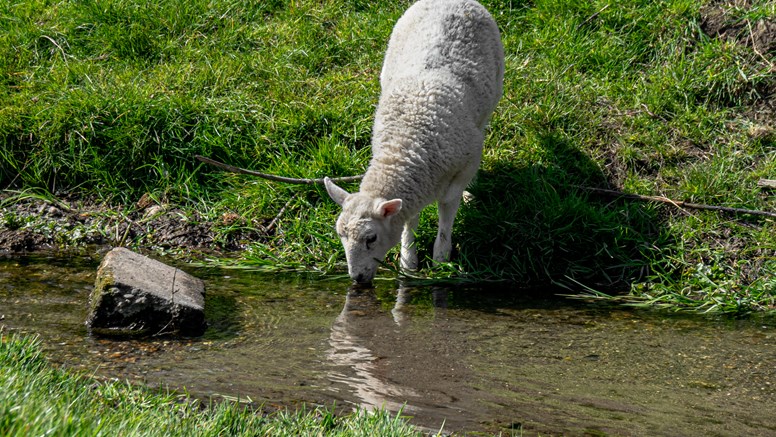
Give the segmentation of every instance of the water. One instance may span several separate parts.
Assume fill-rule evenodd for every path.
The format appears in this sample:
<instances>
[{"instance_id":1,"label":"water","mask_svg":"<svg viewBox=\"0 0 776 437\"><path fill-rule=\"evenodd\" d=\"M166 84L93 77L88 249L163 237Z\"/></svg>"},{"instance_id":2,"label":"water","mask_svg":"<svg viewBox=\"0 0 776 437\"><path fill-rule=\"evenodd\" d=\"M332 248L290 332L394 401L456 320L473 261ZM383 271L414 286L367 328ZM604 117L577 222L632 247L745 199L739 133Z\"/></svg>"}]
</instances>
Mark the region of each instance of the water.
<instances>
[{"instance_id":1,"label":"water","mask_svg":"<svg viewBox=\"0 0 776 437\"><path fill-rule=\"evenodd\" d=\"M102 377L122 378L152 386L184 388L194 396L236 398L273 408L317 404L347 409L356 406L401 409L416 425L453 432L509 433L521 428L523 435L776 435L776 325L771 317L739 320L632 310L490 290L425 288L395 290L393 282L379 283L376 291L350 292L346 281L185 267L188 271L207 281L206 307L210 327L203 338L116 341L91 337L83 324L97 263L96 259L0 258L0 323L5 329L39 334L52 362Z\"/></svg>"}]
</instances>

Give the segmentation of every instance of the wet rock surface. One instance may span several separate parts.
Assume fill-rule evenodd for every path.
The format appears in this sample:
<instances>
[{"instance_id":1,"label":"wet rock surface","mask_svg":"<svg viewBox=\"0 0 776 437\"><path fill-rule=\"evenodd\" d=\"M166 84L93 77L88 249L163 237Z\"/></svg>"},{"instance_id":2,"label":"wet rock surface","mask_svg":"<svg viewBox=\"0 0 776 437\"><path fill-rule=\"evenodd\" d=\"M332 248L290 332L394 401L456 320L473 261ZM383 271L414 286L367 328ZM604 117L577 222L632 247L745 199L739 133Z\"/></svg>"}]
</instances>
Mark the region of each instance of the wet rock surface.
<instances>
[{"instance_id":1,"label":"wet rock surface","mask_svg":"<svg viewBox=\"0 0 776 437\"><path fill-rule=\"evenodd\" d=\"M204 283L199 279L181 270L123 248L116 248L107 253L98 270L94 289L90 297L90 310L87 320L87 325L93 333L101 335L120 336L141 336L171 334L194 336L204 333L206 326L204 312Z\"/></svg>"}]
</instances>

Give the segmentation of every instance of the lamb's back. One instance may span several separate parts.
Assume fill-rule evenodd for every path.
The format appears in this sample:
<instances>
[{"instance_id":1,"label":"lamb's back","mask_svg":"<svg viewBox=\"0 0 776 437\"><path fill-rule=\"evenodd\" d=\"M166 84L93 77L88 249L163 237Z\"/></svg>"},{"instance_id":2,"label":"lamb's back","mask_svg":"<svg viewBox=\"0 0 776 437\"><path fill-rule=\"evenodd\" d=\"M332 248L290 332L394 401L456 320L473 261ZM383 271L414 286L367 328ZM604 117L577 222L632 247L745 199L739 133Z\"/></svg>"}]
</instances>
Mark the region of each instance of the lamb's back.
<instances>
[{"instance_id":1,"label":"lamb's back","mask_svg":"<svg viewBox=\"0 0 776 437\"><path fill-rule=\"evenodd\" d=\"M498 28L490 13L474 0L421 0L410 7L396 24L391 36L381 72L381 86L383 94L390 92L393 88L414 79L439 77L454 78L463 93L463 97L483 126L501 96L504 70L504 56Z\"/></svg>"},{"instance_id":2,"label":"lamb's back","mask_svg":"<svg viewBox=\"0 0 776 437\"><path fill-rule=\"evenodd\" d=\"M473 0L421 0L408 9L397 23L391 36L381 75L381 94L375 117L372 145L373 156L361 185L361 191L377 197L404 199L408 211L416 211L439 197L446 189L451 179L473 163L478 164L482 153L483 131L489 117L501 95L504 70L503 51L497 26L486 9Z\"/></svg>"},{"instance_id":3,"label":"lamb's back","mask_svg":"<svg viewBox=\"0 0 776 437\"><path fill-rule=\"evenodd\" d=\"M436 199L445 191L450 179L474 162L479 163L482 152L483 132L463 102L460 89L444 81L413 79L399 85L390 93L382 95L376 116L372 142L373 155L360 189L382 198L403 198L410 210L419 209Z\"/></svg>"}]
</instances>

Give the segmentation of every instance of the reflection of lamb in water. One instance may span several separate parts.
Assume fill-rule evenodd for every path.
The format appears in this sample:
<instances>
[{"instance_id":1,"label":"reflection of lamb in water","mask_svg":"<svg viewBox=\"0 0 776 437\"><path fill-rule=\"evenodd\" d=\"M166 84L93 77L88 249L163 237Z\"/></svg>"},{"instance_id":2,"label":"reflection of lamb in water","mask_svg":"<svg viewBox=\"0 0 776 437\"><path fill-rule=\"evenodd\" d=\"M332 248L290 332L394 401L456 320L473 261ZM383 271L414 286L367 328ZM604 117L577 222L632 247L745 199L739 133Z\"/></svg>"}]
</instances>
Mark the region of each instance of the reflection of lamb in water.
<instances>
[{"instance_id":1,"label":"reflection of lamb in water","mask_svg":"<svg viewBox=\"0 0 776 437\"><path fill-rule=\"evenodd\" d=\"M371 316L372 309L378 306L374 295L370 293L361 293L350 291L346 297L345 304L342 311L333 324L329 341L331 348L327 354L327 358L336 365L343 367L343 372L332 371L329 375L332 381L344 384L353 390L362 403L362 407L370 409L379 408L386 408L394 411L399 410L406 399L411 396L417 396L412 390L391 384L381 373L378 357L374 356L371 350L360 344L361 340L353 334L354 318ZM396 399L403 400L398 403Z\"/></svg>"},{"instance_id":2,"label":"reflection of lamb in water","mask_svg":"<svg viewBox=\"0 0 776 437\"><path fill-rule=\"evenodd\" d=\"M405 367L401 365L402 357L398 356L384 361L377 352L369 348L377 343L396 352L403 349L410 351L414 348L401 333L401 329L407 325L408 319L405 306L408 302L410 292L402 287L398 292L396 303L389 316L381 309L379 301L373 292L352 290L347 293L343 309L332 326L329 341L331 347L327 352L327 358L335 367L329 374L329 380L344 385L362 402L359 406L369 409L384 408L394 411L412 412L415 408L410 402L421 398L416 391L398 382L391 375L391 363L395 370L404 371ZM446 290L433 291L433 301L437 309L446 307ZM435 357L429 356L424 359L430 360ZM424 397L429 397L427 390ZM404 359L412 359L407 355Z\"/></svg>"},{"instance_id":3,"label":"reflection of lamb in water","mask_svg":"<svg viewBox=\"0 0 776 437\"><path fill-rule=\"evenodd\" d=\"M358 283L371 283L378 265L392 247L401 241L401 267L412 271L419 265L413 239L419 212L434 201L438 201L439 221L433 256L434 261L446 261L450 254L452 225L464 191L479 167L487 122L501 95L504 70L503 50L497 25L487 10L474 0L421 0L409 8L397 23L391 35L380 78L381 94L375 117L372 142L373 157L362 181L359 192L350 194L326 178L327 192L343 209L337 223L337 232L344 244L350 277Z\"/></svg>"}]
</instances>

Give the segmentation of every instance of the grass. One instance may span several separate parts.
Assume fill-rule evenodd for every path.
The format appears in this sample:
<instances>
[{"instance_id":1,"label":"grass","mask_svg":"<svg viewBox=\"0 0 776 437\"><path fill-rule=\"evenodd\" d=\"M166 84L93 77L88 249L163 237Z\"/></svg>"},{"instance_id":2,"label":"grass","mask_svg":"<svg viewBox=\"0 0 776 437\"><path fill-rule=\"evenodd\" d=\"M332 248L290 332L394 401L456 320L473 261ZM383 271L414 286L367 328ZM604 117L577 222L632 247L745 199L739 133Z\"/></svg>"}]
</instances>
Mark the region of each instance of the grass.
<instances>
[{"instance_id":1,"label":"grass","mask_svg":"<svg viewBox=\"0 0 776 437\"><path fill-rule=\"evenodd\" d=\"M774 2L753 0L746 7L686 0L573 1L537 0L530 2L484 0L501 28L507 59L504 96L492 120L481 171L471 190L476 199L461 209L455 231L456 254L452 263L439 271L425 270L427 277L453 276L476 280L504 280L526 285L595 290L598 295L615 293L626 302L696 310L741 313L776 310L776 226L772 219L683 210L668 206L598 197L578 187L596 186L699 203L775 211L775 193L756 187L758 178L776 178L776 133L773 114L776 74L773 65L774 46L752 45L759 22L776 20ZM197 163L192 157L197 153L239 166L290 176L313 177L360 174L368 163L371 119L378 95L380 62L392 25L410 2L379 3L355 0L250 2L242 0L159 1L149 5L135 0L60 2L34 0L0 5L0 178L0 188L45 192L53 196L95 194L107 202L129 205L145 194L190 207L228 233L218 220L225 212L268 221L278 217L277 226L248 248L237 263L329 271L343 269L344 255L332 227L338 210L321 187L290 186L225 174ZM418 240L422 253L428 253L435 233L434 207L423 213Z\"/></svg>"},{"instance_id":2,"label":"grass","mask_svg":"<svg viewBox=\"0 0 776 437\"><path fill-rule=\"evenodd\" d=\"M327 435L340 436L384 435L389 436L418 436L423 435L403 419L383 411L371 413L362 410L340 418L326 409L293 412L281 411L268 415L262 414L235 402L226 401L205 405L184 395L135 387L120 381L102 381L52 367L43 355L38 341L33 338L0 334L0 434L10 437L36 435L63 436L112 436L116 435L173 436L258 436L262 435L283 436Z\"/></svg>"}]
</instances>

